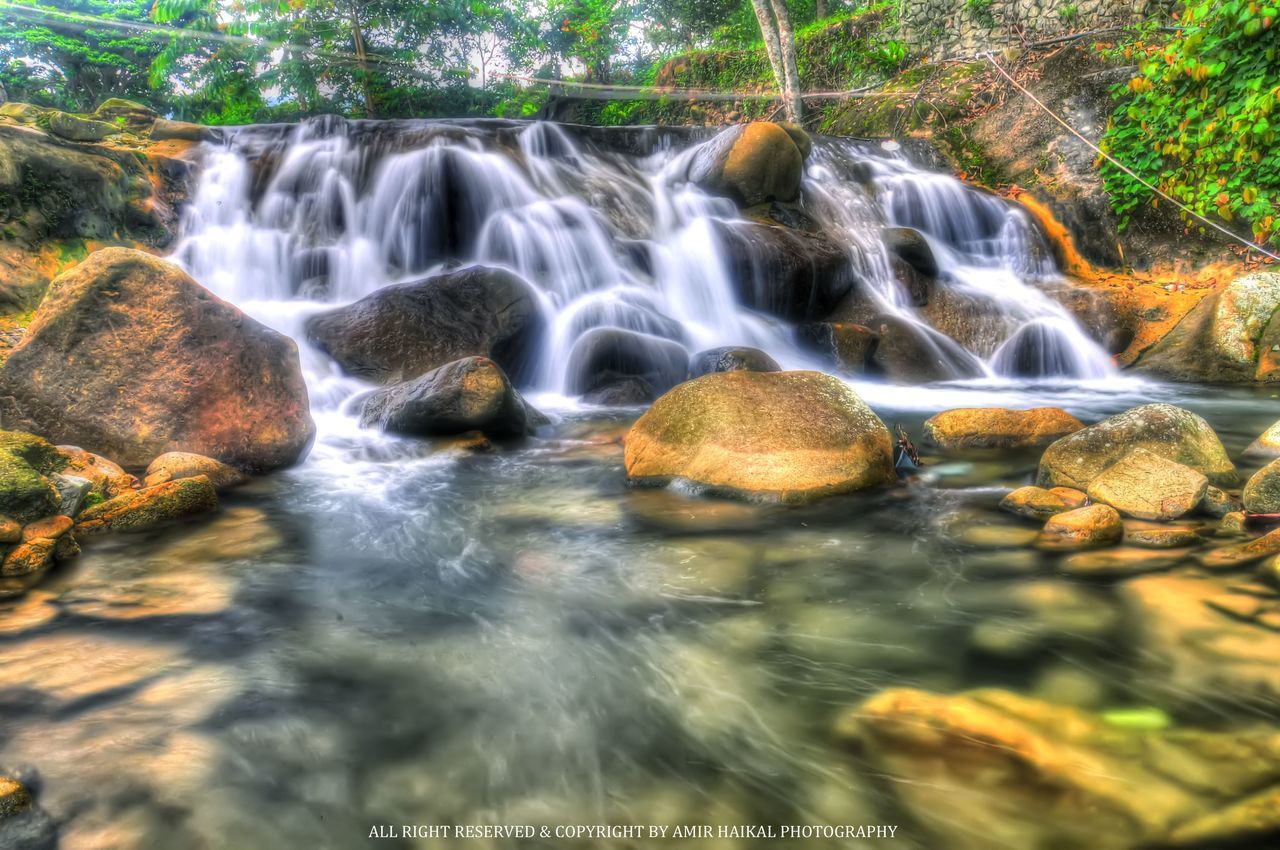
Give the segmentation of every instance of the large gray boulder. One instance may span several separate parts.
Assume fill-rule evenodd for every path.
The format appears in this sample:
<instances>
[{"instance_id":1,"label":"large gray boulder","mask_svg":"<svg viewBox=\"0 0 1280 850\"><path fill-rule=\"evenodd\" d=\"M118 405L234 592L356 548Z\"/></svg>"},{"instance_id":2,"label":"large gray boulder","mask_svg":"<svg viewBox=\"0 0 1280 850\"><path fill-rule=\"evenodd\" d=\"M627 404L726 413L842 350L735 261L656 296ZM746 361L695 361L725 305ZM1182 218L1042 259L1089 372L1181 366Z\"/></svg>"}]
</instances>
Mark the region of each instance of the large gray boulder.
<instances>
[{"instance_id":1,"label":"large gray boulder","mask_svg":"<svg viewBox=\"0 0 1280 850\"><path fill-rule=\"evenodd\" d=\"M311 317L305 324L308 340L335 359L347 373L385 385L409 380L460 358L478 356L491 358L518 382L533 366L533 349L542 332L543 322L536 292L528 283L506 270L473 265L409 283L385 287L352 304Z\"/></svg>"},{"instance_id":2,"label":"large gray boulder","mask_svg":"<svg viewBox=\"0 0 1280 850\"><path fill-rule=\"evenodd\" d=\"M545 417L526 403L497 364L485 357L469 357L452 362L407 382L375 391L366 397L361 416L362 425L380 427L390 432L419 436L439 436L478 431L495 438L516 437L531 434L537 426L546 422Z\"/></svg>"}]
</instances>

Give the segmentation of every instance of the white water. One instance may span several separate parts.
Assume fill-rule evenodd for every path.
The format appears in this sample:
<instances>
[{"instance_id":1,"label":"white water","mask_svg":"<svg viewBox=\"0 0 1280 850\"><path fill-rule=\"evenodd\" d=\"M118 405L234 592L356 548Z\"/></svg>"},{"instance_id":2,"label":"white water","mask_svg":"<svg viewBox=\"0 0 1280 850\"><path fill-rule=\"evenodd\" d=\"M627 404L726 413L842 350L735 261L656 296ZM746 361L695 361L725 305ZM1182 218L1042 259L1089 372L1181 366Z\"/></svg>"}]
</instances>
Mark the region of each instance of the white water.
<instances>
[{"instance_id":1,"label":"white water","mask_svg":"<svg viewBox=\"0 0 1280 850\"><path fill-rule=\"evenodd\" d=\"M690 354L719 345L750 345L766 350L786 368L814 368L814 360L795 346L788 325L741 306L718 228L738 218L734 205L680 181L690 151L662 150L644 159L578 145L561 126L532 123L518 134L518 152L503 148L492 126L413 123L357 133L344 121L308 121L264 148L253 130L208 153L175 256L203 284L299 342L316 415L348 435L355 427L339 410L361 387L303 341L302 322L315 312L364 297L391 282L419 278L452 262L495 264L513 270L538 288L549 328L530 389L549 397L565 396L572 346L592 327L615 327L682 344ZM1046 247L1027 216L1011 204L934 173L842 143L826 141L816 146L805 184L804 208L845 246L862 287L882 311L911 323L961 379L1040 378L1086 382L1113 377L1111 360L1039 286L1057 276ZM937 286L981 304L994 331L969 349L932 327L898 282L879 232L886 225L908 225L924 233L941 269ZM279 159L267 185L255 191L253 158L267 149Z\"/></svg>"}]
</instances>

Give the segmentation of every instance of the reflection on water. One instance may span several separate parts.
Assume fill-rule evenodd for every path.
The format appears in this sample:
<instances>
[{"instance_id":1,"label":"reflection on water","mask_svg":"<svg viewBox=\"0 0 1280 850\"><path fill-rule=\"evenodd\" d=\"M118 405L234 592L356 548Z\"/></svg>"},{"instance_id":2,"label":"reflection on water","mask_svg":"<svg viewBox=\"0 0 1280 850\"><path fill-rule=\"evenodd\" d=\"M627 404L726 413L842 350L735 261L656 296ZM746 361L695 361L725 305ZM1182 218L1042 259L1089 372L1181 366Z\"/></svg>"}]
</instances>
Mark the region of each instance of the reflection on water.
<instances>
[{"instance_id":1,"label":"reflection on water","mask_svg":"<svg viewBox=\"0 0 1280 850\"><path fill-rule=\"evenodd\" d=\"M1035 457L937 462L926 482L797 508L690 500L670 491L625 488L618 439L628 417L566 410L549 433L523 447L477 454L357 435L326 440L310 463L232 494L217 518L152 535L99 542L22 599L0 603L0 765L33 765L41 776L41 804L58 821L62 848L346 848L365 845L375 824L899 824L894 847L973 847L973 825L956 806L939 807L945 829L913 809L872 764L833 732L852 706L898 685L949 694L991 686L1089 710L1147 709L1178 723L1229 731L1275 721L1277 694L1224 690L1223 681L1262 686L1269 674L1239 666L1213 680L1188 667L1153 675L1131 594L1111 582L1060 578L1051 557L1000 536L1026 528L992 510L1002 493L1029 480ZM1269 395L1215 390L1180 400L1209 417L1234 455L1275 418ZM929 409L990 397L988 390L883 388L877 411L916 432ZM475 840L461 847L638 847L662 842L586 838L578 840ZM1076 392L1050 398L1091 420L1138 400ZM818 838L793 846L870 847L863 839ZM714 837L695 846L756 847L768 840ZM1042 846L1007 828L991 847ZM376 846L449 847L451 841L421 838Z\"/></svg>"}]
</instances>

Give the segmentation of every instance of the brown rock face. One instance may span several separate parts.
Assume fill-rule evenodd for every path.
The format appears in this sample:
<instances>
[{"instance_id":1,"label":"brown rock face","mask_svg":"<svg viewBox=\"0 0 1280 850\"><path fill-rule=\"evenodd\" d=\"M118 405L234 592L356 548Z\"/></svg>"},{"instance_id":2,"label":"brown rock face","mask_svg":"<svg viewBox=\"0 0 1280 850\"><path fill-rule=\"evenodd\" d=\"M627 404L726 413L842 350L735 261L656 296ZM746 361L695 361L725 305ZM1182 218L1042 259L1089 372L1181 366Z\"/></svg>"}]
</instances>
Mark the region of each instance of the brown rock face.
<instances>
[{"instance_id":1,"label":"brown rock face","mask_svg":"<svg viewBox=\"0 0 1280 850\"><path fill-rule=\"evenodd\" d=\"M265 327L203 289L176 266L134 249L105 248L54 281L26 335L0 370L0 417L6 425L43 434L58 442L81 445L112 458L127 467L144 467L159 454L175 450L196 452L252 472L266 471L293 464L306 452L314 431L296 348L291 340Z\"/></svg>"},{"instance_id":2,"label":"brown rock face","mask_svg":"<svg viewBox=\"0 0 1280 850\"><path fill-rule=\"evenodd\" d=\"M701 147L691 160L688 174L689 180L713 192L729 196L745 207L773 200L788 202L798 199L803 171L804 156L796 140L786 128L770 122L753 122L729 128Z\"/></svg>"},{"instance_id":3,"label":"brown rock face","mask_svg":"<svg viewBox=\"0 0 1280 850\"><path fill-rule=\"evenodd\" d=\"M1153 520L1171 520L1186 514L1199 505L1208 487L1207 477L1195 470L1140 448L1134 450L1101 473L1089 484L1088 496L1096 502L1110 505L1126 515L1140 519Z\"/></svg>"},{"instance_id":4,"label":"brown rock face","mask_svg":"<svg viewBox=\"0 0 1280 850\"><path fill-rule=\"evenodd\" d=\"M168 452L156 458L146 469L145 486L150 487L169 481L206 475L217 489L229 488L245 482L248 478L238 470L216 460L201 455L185 452Z\"/></svg>"},{"instance_id":5,"label":"brown rock face","mask_svg":"<svg viewBox=\"0 0 1280 850\"><path fill-rule=\"evenodd\" d=\"M969 408L944 411L934 416L925 423L925 434L927 439L941 448L954 450L992 448L1006 449L1041 448L1061 438L1084 428L1083 423L1063 410L1056 408L1038 408L1026 410L1017 410L1001 408Z\"/></svg>"},{"instance_id":6,"label":"brown rock face","mask_svg":"<svg viewBox=\"0 0 1280 850\"><path fill-rule=\"evenodd\" d=\"M683 478L731 495L763 495L787 501L799 501L871 487L894 480L891 439L887 428L849 387L835 378L816 372L729 372L710 375L679 385L657 401L626 434L623 460L630 480L660 483Z\"/></svg>"}]
</instances>

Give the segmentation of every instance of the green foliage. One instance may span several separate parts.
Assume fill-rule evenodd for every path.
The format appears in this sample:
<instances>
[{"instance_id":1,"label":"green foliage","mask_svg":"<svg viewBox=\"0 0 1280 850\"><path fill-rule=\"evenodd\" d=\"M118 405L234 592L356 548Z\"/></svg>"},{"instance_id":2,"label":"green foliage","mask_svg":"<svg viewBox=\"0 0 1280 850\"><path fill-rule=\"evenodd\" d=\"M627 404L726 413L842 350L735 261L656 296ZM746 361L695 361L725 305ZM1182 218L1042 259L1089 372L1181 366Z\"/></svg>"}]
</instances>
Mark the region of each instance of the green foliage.
<instances>
[{"instance_id":1,"label":"green foliage","mask_svg":"<svg viewBox=\"0 0 1280 850\"><path fill-rule=\"evenodd\" d=\"M1074 4L1070 4L1061 8L1058 13L1060 20L1066 25L1072 25L1076 23L1080 20L1080 12L1078 6Z\"/></svg>"},{"instance_id":2,"label":"green foliage","mask_svg":"<svg viewBox=\"0 0 1280 850\"><path fill-rule=\"evenodd\" d=\"M993 10L994 0L966 0L965 4L975 21L986 27L995 27L997 23Z\"/></svg>"},{"instance_id":3,"label":"green foliage","mask_svg":"<svg viewBox=\"0 0 1280 850\"><path fill-rule=\"evenodd\" d=\"M1134 42L1109 49L1110 56L1139 63L1139 73L1112 92L1121 102L1108 127L1101 147L1147 180L1200 215L1231 224L1240 220L1251 226L1255 240L1280 244L1276 218L1280 207L1280 159L1275 152L1280 117L1275 113L1280 94L1280 38L1277 28L1277 0L1198 0L1187 4L1179 18L1180 26L1170 39L1162 40L1160 30L1149 26ZM1102 173L1122 226L1141 205L1158 203L1150 191L1107 162Z\"/></svg>"}]
</instances>

